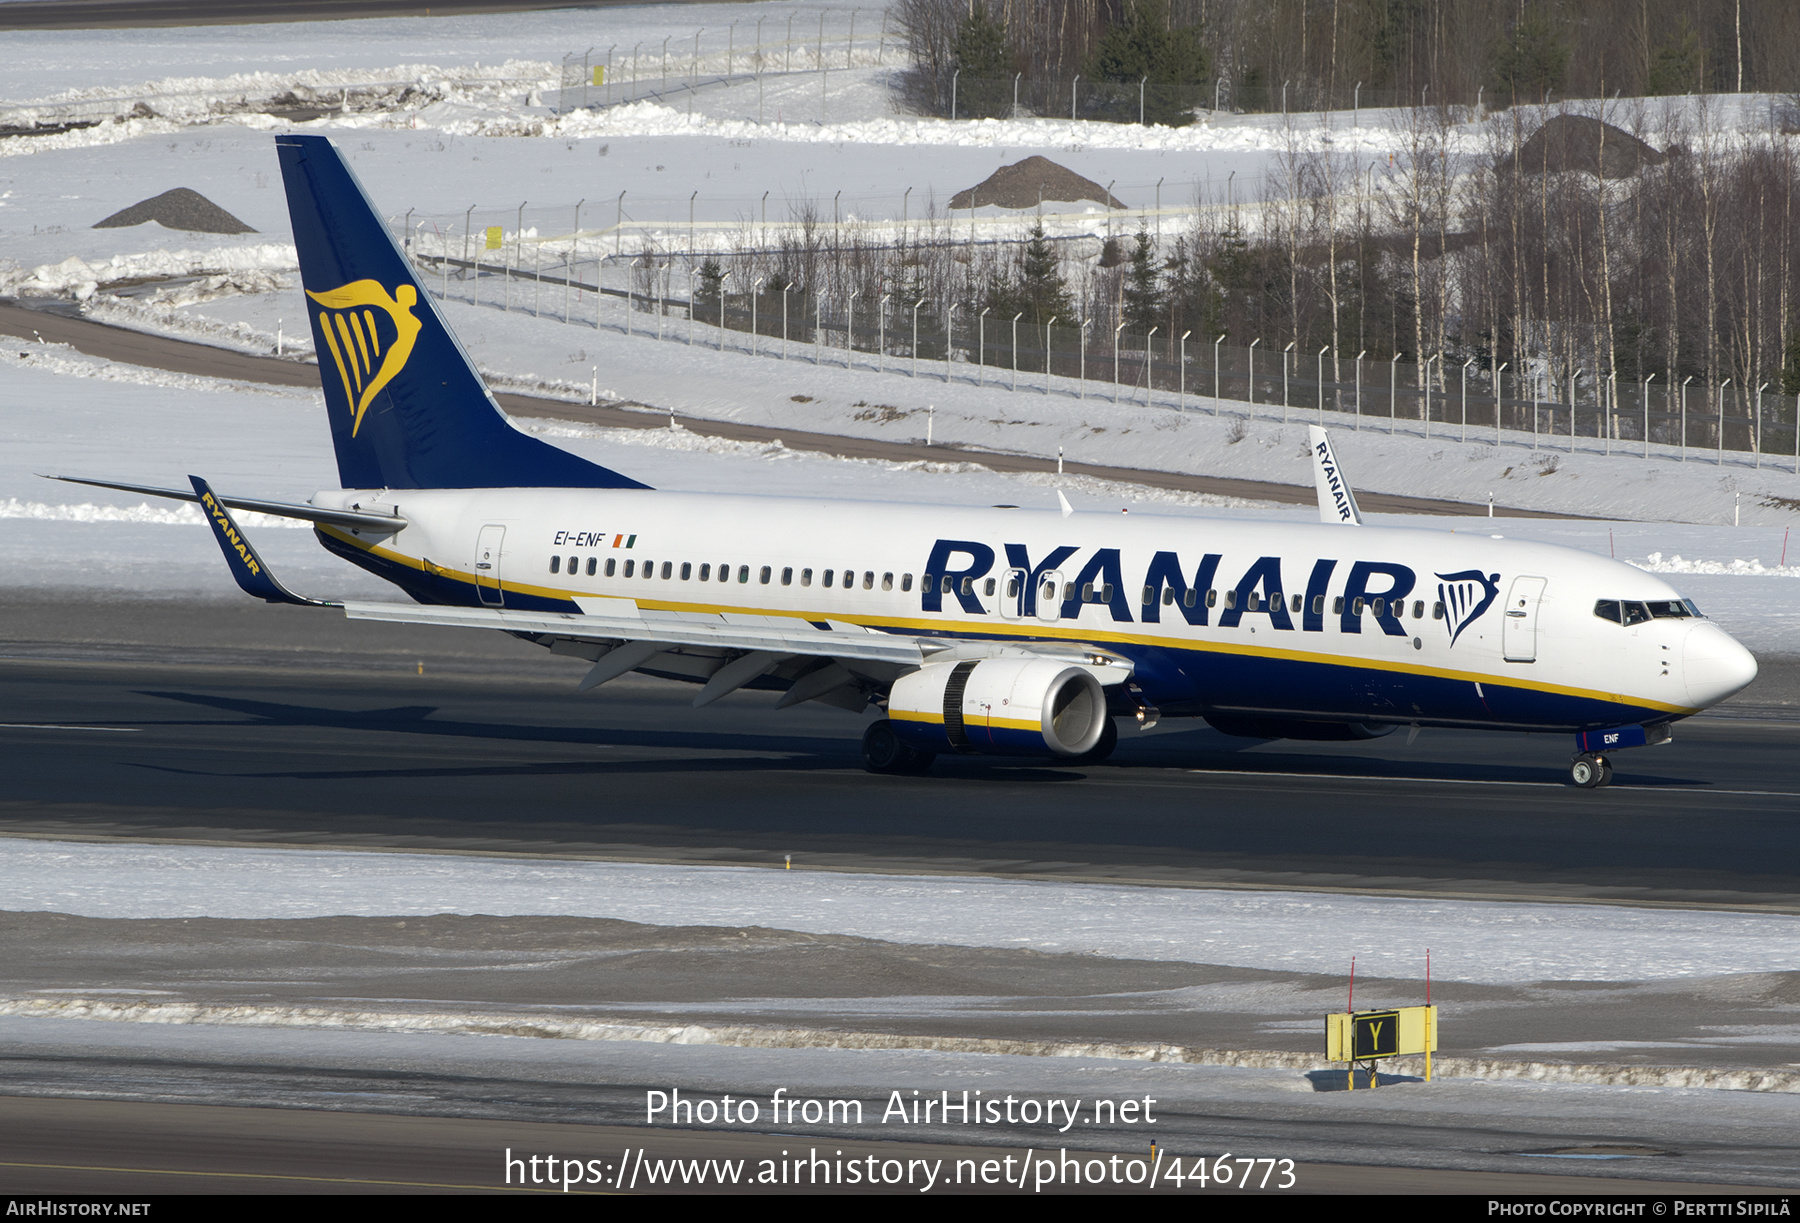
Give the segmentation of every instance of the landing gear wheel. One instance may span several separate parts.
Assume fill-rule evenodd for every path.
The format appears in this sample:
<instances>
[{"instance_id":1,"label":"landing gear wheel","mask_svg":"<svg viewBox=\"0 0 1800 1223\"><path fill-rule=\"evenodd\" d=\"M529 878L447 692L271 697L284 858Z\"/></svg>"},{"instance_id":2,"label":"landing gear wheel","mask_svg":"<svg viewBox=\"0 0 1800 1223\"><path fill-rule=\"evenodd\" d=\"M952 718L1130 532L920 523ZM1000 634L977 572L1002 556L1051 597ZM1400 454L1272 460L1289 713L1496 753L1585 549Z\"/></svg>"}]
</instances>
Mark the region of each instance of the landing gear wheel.
<instances>
[{"instance_id":1,"label":"landing gear wheel","mask_svg":"<svg viewBox=\"0 0 1800 1223\"><path fill-rule=\"evenodd\" d=\"M1116 723L1112 717L1105 717L1100 738L1094 747L1079 755L1066 758L1064 763L1085 766L1099 763L1109 758L1117 748L1119 736Z\"/></svg>"},{"instance_id":2,"label":"landing gear wheel","mask_svg":"<svg viewBox=\"0 0 1800 1223\"><path fill-rule=\"evenodd\" d=\"M881 719L870 724L865 731L861 747L865 768L872 773L887 775L902 775L923 773L928 770L935 758L935 754L917 750L903 743L894 731L891 720Z\"/></svg>"},{"instance_id":3,"label":"landing gear wheel","mask_svg":"<svg viewBox=\"0 0 1800 1223\"><path fill-rule=\"evenodd\" d=\"M1610 763L1603 757L1590 753L1583 753L1574 757L1570 765L1571 780L1578 786L1584 788L1597 788L1605 785L1611 780L1612 770Z\"/></svg>"}]
</instances>

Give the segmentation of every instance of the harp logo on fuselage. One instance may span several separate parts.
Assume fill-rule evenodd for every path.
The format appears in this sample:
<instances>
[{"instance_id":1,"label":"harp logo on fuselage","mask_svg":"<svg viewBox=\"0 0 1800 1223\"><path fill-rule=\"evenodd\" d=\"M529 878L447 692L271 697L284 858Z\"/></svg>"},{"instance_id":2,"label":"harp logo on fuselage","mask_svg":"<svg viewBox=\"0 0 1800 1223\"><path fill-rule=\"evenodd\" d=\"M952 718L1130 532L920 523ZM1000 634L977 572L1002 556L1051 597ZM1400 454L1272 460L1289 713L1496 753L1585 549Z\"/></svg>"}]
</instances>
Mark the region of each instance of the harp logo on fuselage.
<instances>
[{"instance_id":1,"label":"harp logo on fuselage","mask_svg":"<svg viewBox=\"0 0 1800 1223\"><path fill-rule=\"evenodd\" d=\"M417 290L411 284L401 284L392 296L375 279L364 279L322 292L307 292L307 296L319 305L317 325L335 364L352 416L352 437L358 432L363 416L377 394L401 372L410 356L422 324L411 312L417 301Z\"/></svg>"},{"instance_id":2,"label":"harp logo on fuselage","mask_svg":"<svg viewBox=\"0 0 1800 1223\"><path fill-rule=\"evenodd\" d=\"M1479 570L1467 570L1448 574L1439 573L1438 597L1445 609L1446 626L1453 646L1463 630L1481 617L1497 598L1499 573L1484 574Z\"/></svg>"}]
</instances>

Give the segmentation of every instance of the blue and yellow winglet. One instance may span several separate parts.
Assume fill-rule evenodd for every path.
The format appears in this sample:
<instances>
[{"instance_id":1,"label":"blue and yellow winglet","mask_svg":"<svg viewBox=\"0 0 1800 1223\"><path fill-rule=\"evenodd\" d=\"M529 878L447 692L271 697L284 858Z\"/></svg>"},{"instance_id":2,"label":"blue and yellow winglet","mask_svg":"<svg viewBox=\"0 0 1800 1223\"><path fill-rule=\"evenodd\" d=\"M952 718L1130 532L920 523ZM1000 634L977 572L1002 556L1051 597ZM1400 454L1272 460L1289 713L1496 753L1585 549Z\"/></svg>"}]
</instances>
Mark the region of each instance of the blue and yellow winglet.
<instances>
[{"instance_id":1,"label":"blue and yellow winglet","mask_svg":"<svg viewBox=\"0 0 1800 1223\"><path fill-rule=\"evenodd\" d=\"M190 474L189 478L201 509L213 531L234 579L245 592L266 602L323 607L342 607L340 603L308 599L291 593L277 580L250 543L221 500L204 479Z\"/></svg>"}]
</instances>

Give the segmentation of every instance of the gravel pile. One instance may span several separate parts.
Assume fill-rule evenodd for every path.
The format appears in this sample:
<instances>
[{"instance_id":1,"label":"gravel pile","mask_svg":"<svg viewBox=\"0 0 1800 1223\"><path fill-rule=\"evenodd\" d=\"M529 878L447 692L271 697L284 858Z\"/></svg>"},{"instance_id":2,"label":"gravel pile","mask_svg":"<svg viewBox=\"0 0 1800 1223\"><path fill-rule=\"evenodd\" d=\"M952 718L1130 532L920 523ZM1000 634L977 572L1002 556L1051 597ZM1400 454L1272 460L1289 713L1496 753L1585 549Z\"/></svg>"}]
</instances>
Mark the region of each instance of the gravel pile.
<instances>
[{"instance_id":1,"label":"gravel pile","mask_svg":"<svg viewBox=\"0 0 1800 1223\"><path fill-rule=\"evenodd\" d=\"M1125 207L1103 187L1041 156L1034 156L1001 168L981 184L952 196L949 206L952 210L992 205L1012 209L1036 208L1042 202L1070 202L1091 201L1115 208Z\"/></svg>"},{"instance_id":2,"label":"gravel pile","mask_svg":"<svg viewBox=\"0 0 1800 1223\"><path fill-rule=\"evenodd\" d=\"M187 188L176 188L155 197L141 201L96 223L93 228L130 227L153 221L173 230L226 234L252 233L256 231L197 192Z\"/></svg>"},{"instance_id":3,"label":"gravel pile","mask_svg":"<svg viewBox=\"0 0 1800 1223\"><path fill-rule=\"evenodd\" d=\"M1561 115L1548 120L1523 145L1517 156L1522 169L1528 174L1582 171L1608 179L1628 178L1645 167L1663 164L1666 155L1621 129L1588 116ZM1502 170L1511 170L1513 159L1508 156L1498 164Z\"/></svg>"}]
</instances>

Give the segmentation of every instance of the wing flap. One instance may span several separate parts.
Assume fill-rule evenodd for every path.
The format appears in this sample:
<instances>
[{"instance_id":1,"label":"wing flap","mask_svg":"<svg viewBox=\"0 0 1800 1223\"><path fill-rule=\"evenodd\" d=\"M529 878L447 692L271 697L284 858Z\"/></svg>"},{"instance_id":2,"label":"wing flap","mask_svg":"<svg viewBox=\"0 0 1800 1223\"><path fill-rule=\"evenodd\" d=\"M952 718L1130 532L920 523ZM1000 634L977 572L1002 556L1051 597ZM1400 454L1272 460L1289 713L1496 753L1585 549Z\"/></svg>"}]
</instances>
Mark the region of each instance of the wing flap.
<instances>
[{"instance_id":1,"label":"wing flap","mask_svg":"<svg viewBox=\"0 0 1800 1223\"><path fill-rule=\"evenodd\" d=\"M574 614L378 603L345 602L344 609L349 619L493 629L541 636L546 635L581 640L640 642L672 646L698 646L732 650L875 661L907 666L921 665L925 655L920 643L912 638L864 631L857 633L821 631L796 618L785 625L713 625L610 614Z\"/></svg>"}]
</instances>

